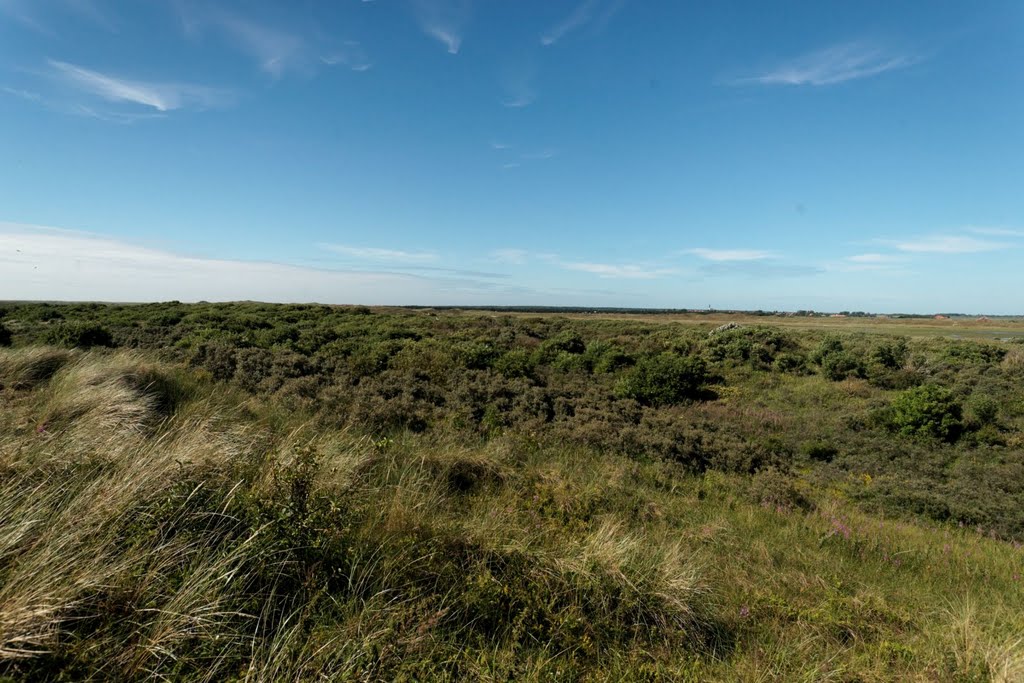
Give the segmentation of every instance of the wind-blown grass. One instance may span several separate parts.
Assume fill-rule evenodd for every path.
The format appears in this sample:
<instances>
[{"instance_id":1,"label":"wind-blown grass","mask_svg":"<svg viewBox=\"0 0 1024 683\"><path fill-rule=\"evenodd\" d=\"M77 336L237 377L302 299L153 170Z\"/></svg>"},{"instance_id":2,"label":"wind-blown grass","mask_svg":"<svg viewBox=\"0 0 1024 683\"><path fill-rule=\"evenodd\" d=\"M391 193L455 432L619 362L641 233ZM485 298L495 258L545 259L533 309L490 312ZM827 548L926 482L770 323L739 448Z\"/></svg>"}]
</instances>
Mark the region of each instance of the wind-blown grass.
<instances>
[{"instance_id":1,"label":"wind-blown grass","mask_svg":"<svg viewBox=\"0 0 1024 683\"><path fill-rule=\"evenodd\" d=\"M804 486L800 505L768 475L756 479L712 471L695 474L682 464L513 433L470 436L456 429L374 435L327 424L314 413L257 398L141 352L59 352L0 350L0 673L27 680L132 679L275 681L336 680L715 680L1014 681L1023 673L1024 555L1020 547L967 528L885 519L854 506L837 491Z\"/></svg>"}]
</instances>

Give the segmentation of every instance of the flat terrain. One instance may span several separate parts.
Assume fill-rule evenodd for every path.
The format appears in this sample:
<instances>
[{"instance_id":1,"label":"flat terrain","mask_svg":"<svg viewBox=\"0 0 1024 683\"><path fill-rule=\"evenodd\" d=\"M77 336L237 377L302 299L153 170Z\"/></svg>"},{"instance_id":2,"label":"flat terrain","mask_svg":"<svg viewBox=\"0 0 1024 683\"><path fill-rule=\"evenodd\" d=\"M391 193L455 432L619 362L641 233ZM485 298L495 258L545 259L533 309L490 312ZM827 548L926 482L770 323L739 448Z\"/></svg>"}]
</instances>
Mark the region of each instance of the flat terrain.
<instances>
[{"instance_id":1,"label":"flat terrain","mask_svg":"<svg viewBox=\"0 0 1024 683\"><path fill-rule=\"evenodd\" d=\"M721 312L703 313L627 313L596 311L583 313L579 312L559 313L558 315L575 320L603 319L649 323L669 323L687 325L718 326L730 323L749 325L763 325L798 330L825 330L840 333L860 332L892 335L987 339L991 340L1024 338L1024 319L1017 317L961 316L938 318L930 317L859 316L821 316L732 313ZM500 314L530 317L537 313L514 312ZM468 315L485 314L489 312L466 309Z\"/></svg>"},{"instance_id":2,"label":"flat terrain","mask_svg":"<svg viewBox=\"0 0 1024 683\"><path fill-rule=\"evenodd\" d=\"M1024 346L1013 341L1019 321L833 318L708 314L535 313L345 307L167 303L125 306L4 304L0 325L0 437L0 674L15 680L204 680L763 681L1020 681L1024 675Z\"/></svg>"}]
</instances>

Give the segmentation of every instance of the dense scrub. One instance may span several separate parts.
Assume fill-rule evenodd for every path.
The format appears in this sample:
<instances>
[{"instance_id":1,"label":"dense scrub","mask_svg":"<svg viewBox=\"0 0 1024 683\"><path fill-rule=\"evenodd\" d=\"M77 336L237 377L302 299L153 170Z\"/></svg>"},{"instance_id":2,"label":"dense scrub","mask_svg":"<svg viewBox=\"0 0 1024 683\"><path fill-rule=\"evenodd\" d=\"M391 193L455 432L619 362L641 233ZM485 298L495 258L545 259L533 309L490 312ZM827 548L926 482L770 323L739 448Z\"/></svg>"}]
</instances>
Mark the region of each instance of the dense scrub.
<instances>
[{"instance_id":1,"label":"dense scrub","mask_svg":"<svg viewBox=\"0 0 1024 683\"><path fill-rule=\"evenodd\" d=\"M0 673L27 680L86 679L312 680L324 674L340 680L1021 680L1024 495L1024 347L1020 344L787 330L766 325L728 326L349 307L169 303L138 306L6 304L0 339L0 410Z\"/></svg>"},{"instance_id":2,"label":"dense scrub","mask_svg":"<svg viewBox=\"0 0 1024 683\"><path fill-rule=\"evenodd\" d=\"M47 344L65 347L113 346L157 351L167 361L189 364L213 379L315 415L318 423L380 438L408 430L418 433L459 433L470 439L522 434L551 445L575 444L644 461L669 460L692 472L755 473L770 468L790 478L839 489L868 509L969 525L1009 539L1024 540L1024 483L1017 474L1024 466L1021 429L1024 412L1024 347L1014 344L944 339L789 331L765 325L684 325L626 320L576 319L507 314L306 305L216 304L185 305L173 303L126 306L7 304L4 321L16 346Z\"/></svg>"}]
</instances>

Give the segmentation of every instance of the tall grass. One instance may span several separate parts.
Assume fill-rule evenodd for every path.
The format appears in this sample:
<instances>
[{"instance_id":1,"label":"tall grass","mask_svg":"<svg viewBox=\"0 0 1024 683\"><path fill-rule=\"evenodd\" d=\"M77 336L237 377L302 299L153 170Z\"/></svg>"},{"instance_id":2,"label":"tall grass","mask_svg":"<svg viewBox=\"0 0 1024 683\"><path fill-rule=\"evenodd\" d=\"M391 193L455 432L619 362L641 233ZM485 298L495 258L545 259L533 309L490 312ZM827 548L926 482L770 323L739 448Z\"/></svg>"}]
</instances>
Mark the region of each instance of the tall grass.
<instances>
[{"instance_id":1,"label":"tall grass","mask_svg":"<svg viewBox=\"0 0 1024 683\"><path fill-rule=\"evenodd\" d=\"M138 352L0 351L0 654L0 673L29 680L137 679L275 681L350 680L964 680L1014 681L1022 678L1022 550L971 531L883 520L818 490L809 506L776 505L741 476L690 474L680 466L511 435L471 438L457 431L377 436L324 426L315 416L244 396Z\"/></svg>"}]
</instances>

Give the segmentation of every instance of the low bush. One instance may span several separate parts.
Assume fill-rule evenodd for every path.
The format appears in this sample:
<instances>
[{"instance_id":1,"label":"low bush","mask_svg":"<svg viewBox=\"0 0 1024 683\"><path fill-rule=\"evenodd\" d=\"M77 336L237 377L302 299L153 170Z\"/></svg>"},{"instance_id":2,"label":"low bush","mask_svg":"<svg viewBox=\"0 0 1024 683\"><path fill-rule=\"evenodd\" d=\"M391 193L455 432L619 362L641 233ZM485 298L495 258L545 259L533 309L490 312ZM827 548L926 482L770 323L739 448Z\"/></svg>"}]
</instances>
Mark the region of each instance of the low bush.
<instances>
[{"instance_id":1,"label":"low bush","mask_svg":"<svg viewBox=\"0 0 1024 683\"><path fill-rule=\"evenodd\" d=\"M642 358L617 385L616 390L619 396L633 399L644 405L657 407L679 403L686 400L698 398L708 381L707 369L703 360L696 357L681 357L670 354Z\"/></svg>"},{"instance_id":2,"label":"low bush","mask_svg":"<svg viewBox=\"0 0 1024 683\"><path fill-rule=\"evenodd\" d=\"M71 348L114 347L113 337L110 331L98 324L80 322L60 323L49 330L45 337L45 341L50 344Z\"/></svg>"},{"instance_id":3,"label":"low bush","mask_svg":"<svg viewBox=\"0 0 1024 683\"><path fill-rule=\"evenodd\" d=\"M888 418L889 428L903 435L918 437L931 437L949 442L956 441L962 430L962 408L949 389L933 384L927 384L901 392L892 402Z\"/></svg>"}]
</instances>

